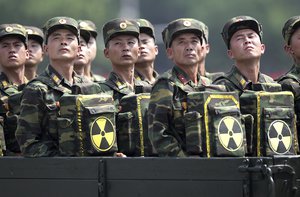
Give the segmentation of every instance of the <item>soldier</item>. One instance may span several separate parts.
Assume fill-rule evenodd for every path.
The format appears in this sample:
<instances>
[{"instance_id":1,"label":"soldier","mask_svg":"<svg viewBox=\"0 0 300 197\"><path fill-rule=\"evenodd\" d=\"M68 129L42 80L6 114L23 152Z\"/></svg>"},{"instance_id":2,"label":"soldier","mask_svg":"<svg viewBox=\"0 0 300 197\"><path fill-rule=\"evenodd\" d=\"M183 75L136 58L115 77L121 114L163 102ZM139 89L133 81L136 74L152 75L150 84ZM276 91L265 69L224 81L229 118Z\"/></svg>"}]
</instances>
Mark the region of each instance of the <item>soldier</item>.
<instances>
[{"instance_id":1,"label":"soldier","mask_svg":"<svg viewBox=\"0 0 300 197\"><path fill-rule=\"evenodd\" d=\"M25 26L28 36L28 47L29 57L26 61L25 68L25 75L28 80L30 80L36 77L37 75L37 69L39 64L43 61L43 57L44 53L43 52L43 47L44 35L41 29L33 26Z\"/></svg>"},{"instance_id":2,"label":"soldier","mask_svg":"<svg viewBox=\"0 0 300 197\"><path fill-rule=\"evenodd\" d=\"M90 62L90 51L88 47L88 45L90 37L91 37L89 32L84 30L80 29L80 51L78 56L74 64L74 71L79 75L86 78L87 80L91 80L92 79L87 76L85 76L85 68Z\"/></svg>"},{"instance_id":3,"label":"soldier","mask_svg":"<svg viewBox=\"0 0 300 197\"><path fill-rule=\"evenodd\" d=\"M84 75L92 81L97 82L104 81L105 79L103 76L95 74L92 71L92 63L96 57L97 49L97 45L96 41L97 35L98 35L96 26L92 21L88 20L80 20L78 21L81 32L89 32L91 36L90 37L88 44L89 56L89 61L85 67L84 68Z\"/></svg>"},{"instance_id":4,"label":"soldier","mask_svg":"<svg viewBox=\"0 0 300 197\"><path fill-rule=\"evenodd\" d=\"M153 84L155 80L158 76L158 74L154 69L154 63L156 56L158 53L158 48L156 44L155 43L155 37L154 28L153 26L148 20L144 19L137 19L137 23L139 24L140 32L139 38L140 42L140 55L136 64L135 65L135 78L141 80L145 81L150 84Z\"/></svg>"},{"instance_id":5,"label":"soldier","mask_svg":"<svg viewBox=\"0 0 300 197\"><path fill-rule=\"evenodd\" d=\"M241 95L245 89L251 89L251 84L260 83L266 83L264 82L272 83L274 82L272 78L260 72L260 60L265 51L265 46L262 42L262 26L257 20L252 17L248 16L238 16L231 19L227 22L223 28L222 35L224 41L228 49L227 54L230 58L234 60L234 65L231 71L218 78L214 82L214 84L221 84L225 85L228 91L237 91Z\"/></svg>"},{"instance_id":6,"label":"soldier","mask_svg":"<svg viewBox=\"0 0 300 197\"><path fill-rule=\"evenodd\" d=\"M83 78L76 75L73 70L74 63L79 51L79 31L77 21L72 18L62 16L49 19L45 24L43 28L45 36L45 42L44 51L47 56L48 54L50 64L43 73L29 83L24 90L21 103L21 107L16 136L24 156L32 157L51 156L55 156L59 155L57 124L57 117L59 113L59 105L57 104L60 97L65 93L71 93L71 85L84 82Z\"/></svg>"},{"instance_id":7,"label":"soldier","mask_svg":"<svg viewBox=\"0 0 300 197\"><path fill-rule=\"evenodd\" d=\"M205 63L206 57L209 54L210 50L210 46L208 42L209 30L207 26L203 23L204 29L204 34L202 43L203 45L203 55L204 57L199 64L199 69L198 67L201 76L204 76L208 78L212 81L213 81L220 76L224 74L225 73L221 72L210 73L206 71Z\"/></svg>"},{"instance_id":8,"label":"soldier","mask_svg":"<svg viewBox=\"0 0 300 197\"><path fill-rule=\"evenodd\" d=\"M115 101L117 107L121 98L126 95L134 93L140 93L150 91L148 84L144 82L134 79L134 66L137 61L138 57L140 53L139 48L139 27L136 21L132 20L118 18L110 21L106 23L103 27L103 35L105 46L104 52L104 56L110 60L112 67L112 71L109 75L108 79L104 83L100 83L103 88L107 91L113 91Z\"/></svg>"},{"instance_id":9,"label":"soldier","mask_svg":"<svg viewBox=\"0 0 300 197\"><path fill-rule=\"evenodd\" d=\"M300 44L299 40L300 32L300 16L293 16L286 21L282 30L282 34L285 41L285 45L284 48L286 52L293 60L293 65L289 71L278 79L278 83L282 84L282 88L283 90L287 90L293 92L295 101L295 109L297 116L297 124L298 132L300 129L300 106L299 108L300 102L300 49L299 51Z\"/></svg>"},{"instance_id":10,"label":"soldier","mask_svg":"<svg viewBox=\"0 0 300 197\"><path fill-rule=\"evenodd\" d=\"M159 77L155 83L152 90L148 113L149 127L149 137L159 156L179 156L183 157L188 155L186 151L184 114L186 109L187 92L197 91L198 87L209 83L209 79L201 76L198 71L199 62L204 58L203 54L203 47L202 43L204 34L204 26L200 21L190 18L180 18L169 23L162 33L163 38L165 45L168 58L174 62L175 66L170 70Z\"/></svg>"},{"instance_id":11,"label":"soldier","mask_svg":"<svg viewBox=\"0 0 300 197\"><path fill-rule=\"evenodd\" d=\"M15 137L15 132L17 121L17 119L15 115L11 113L13 107L17 107L20 103L18 99L15 101L14 106L8 105L8 98L19 93L23 89L24 85L28 81L24 75L25 67L25 62L28 57L27 44L27 38L26 29L22 25L16 24L2 24L0 27L0 61L1 69L0 80L1 102L1 115L4 119L4 124L3 126L6 144L6 155L14 155L20 153L20 148Z\"/></svg>"},{"instance_id":12,"label":"soldier","mask_svg":"<svg viewBox=\"0 0 300 197\"><path fill-rule=\"evenodd\" d=\"M139 27L136 21L122 18L118 18L110 21L103 25L103 36L105 45L104 54L111 62L112 67L112 71L106 81L100 84L105 91L113 92L113 96L115 101L116 108L120 110L118 112L122 111L121 103L121 99L124 97L146 92L150 92L151 86L145 82L139 80L135 80L134 75L134 66L137 61L138 57L140 53L139 48ZM120 113L118 113L117 118L117 130L119 151L121 146L128 141L119 138L120 130L125 129L125 132L128 132L128 129L122 128L122 126L124 118L121 118ZM124 156L121 152L118 156ZM128 104L122 109L128 107ZM129 109L132 110L137 110L135 109Z\"/></svg>"}]
</instances>

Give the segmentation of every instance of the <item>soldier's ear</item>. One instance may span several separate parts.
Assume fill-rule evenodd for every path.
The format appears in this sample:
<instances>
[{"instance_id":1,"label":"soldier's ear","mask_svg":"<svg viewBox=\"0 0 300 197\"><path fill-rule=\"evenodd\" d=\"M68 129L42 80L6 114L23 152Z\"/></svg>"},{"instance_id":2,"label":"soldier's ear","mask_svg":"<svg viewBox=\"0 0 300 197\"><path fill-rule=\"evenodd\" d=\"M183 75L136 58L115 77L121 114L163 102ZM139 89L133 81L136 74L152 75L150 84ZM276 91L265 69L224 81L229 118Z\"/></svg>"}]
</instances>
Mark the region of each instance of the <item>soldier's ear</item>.
<instances>
[{"instance_id":1,"label":"soldier's ear","mask_svg":"<svg viewBox=\"0 0 300 197\"><path fill-rule=\"evenodd\" d=\"M227 52L227 54L230 59L234 59L234 55L230 49L228 49Z\"/></svg>"},{"instance_id":2,"label":"soldier's ear","mask_svg":"<svg viewBox=\"0 0 300 197\"><path fill-rule=\"evenodd\" d=\"M47 54L48 54L48 46L46 45L44 45L43 48L44 53Z\"/></svg>"},{"instance_id":3,"label":"soldier's ear","mask_svg":"<svg viewBox=\"0 0 300 197\"><path fill-rule=\"evenodd\" d=\"M294 53L294 52L291 46L286 44L284 47L285 52L289 55L293 55Z\"/></svg>"},{"instance_id":4,"label":"soldier's ear","mask_svg":"<svg viewBox=\"0 0 300 197\"><path fill-rule=\"evenodd\" d=\"M166 49L167 57L172 60L173 58L173 52L172 47L171 49L170 47Z\"/></svg>"},{"instance_id":5,"label":"soldier's ear","mask_svg":"<svg viewBox=\"0 0 300 197\"><path fill-rule=\"evenodd\" d=\"M155 55L158 55L158 47L159 46L155 45Z\"/></svg>"},{"instance_id":6,"label":"soldier's ear","mask_svg":"<svg viewBox=\"0 0 300 197\"><path fill-rule=\"evenodd\" d=\"M107 58L109 58L109 51L106 47L103 52L104 52L104 56Z\"/></svg>"}]
</instances>

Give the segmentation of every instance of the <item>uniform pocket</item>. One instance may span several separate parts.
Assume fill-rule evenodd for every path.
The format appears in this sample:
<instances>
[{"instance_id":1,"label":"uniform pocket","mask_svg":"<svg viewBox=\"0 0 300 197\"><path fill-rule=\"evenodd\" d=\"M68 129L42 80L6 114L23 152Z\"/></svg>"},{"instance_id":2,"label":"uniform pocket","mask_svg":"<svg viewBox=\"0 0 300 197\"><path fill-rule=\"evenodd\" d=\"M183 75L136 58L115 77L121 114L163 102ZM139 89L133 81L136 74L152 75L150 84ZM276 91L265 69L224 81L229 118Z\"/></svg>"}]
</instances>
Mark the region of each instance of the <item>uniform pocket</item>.
<instances>
[{"instance_id":1,"label":"uniform pocket","mask_svg":"<svg viewBox=\"0 0 300 197\"><path fill-rule=\"evenodd\" d=\"M201 126L201 120L202 116L199 112L193 111L191 112L189 112L184 115L185 130L186 146L186 152L190 155L198 155L202 153L202 145Z\"/></svg>"}]
</instances>

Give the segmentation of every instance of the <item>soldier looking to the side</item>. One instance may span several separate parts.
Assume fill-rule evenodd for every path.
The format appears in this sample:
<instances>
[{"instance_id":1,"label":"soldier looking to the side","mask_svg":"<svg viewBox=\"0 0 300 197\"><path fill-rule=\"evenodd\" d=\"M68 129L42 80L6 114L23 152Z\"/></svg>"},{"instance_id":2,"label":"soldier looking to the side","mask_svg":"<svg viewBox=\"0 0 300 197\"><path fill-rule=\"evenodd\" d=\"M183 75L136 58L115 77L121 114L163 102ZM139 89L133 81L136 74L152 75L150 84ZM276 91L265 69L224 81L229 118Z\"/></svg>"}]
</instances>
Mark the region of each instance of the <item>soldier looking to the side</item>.
<instances>
[{"instance_id":1,"label":"soldier looking to the side","mask_svg":"<svg viewBox=\"0 0 300 197\"><path fill-rule=\"evenodd\" d=\"M32 157L51 156L55 156L59 155L57 124L57 117L59 114L59 108L58 101L63 94L72 92L71 88L73 84L86 82L73 71L74 62L79 52L79 30L77 21L75 19L68 17L60 16L49 19L45 24L43 28L45 36L45 41L44 52L49 58L49 63L50 63L43 73L29 83L24 89L21 104L21 108L16 135L18 141L24 156Z\"/></svg>"},{"instance_id":2,"label":"soldier looking to the side","mask_svg":"<svg viewBox=\"0 0 300 197\"><path fill-rule=\"evenodd\" d=\"M28 36L28 49L29 57L26 61L25 68L25 75L28 80L30 80L36 77L37 76L37 72L38 66L43 60L43 55L44 55L43 51L43 47L44 35L41 29L33 26L25 26Z\"/></svg>"},{"instance_id":3,"label":"soldier looking to the side","mask_svg":"<svg viewBox=\"0 0 300 197\"><path fill-rule=\"evenodd\" d=\"M147 20L145 19L137 19L137 22L139 26L140 30L139 41L140 39L140 55L135 65L135 78L144 81L148 82L149 84L153 84L158 76L158 74L154 69L154 63L156 56L158 53L158 48L156 44L155 43L155 34L153 25Z\"/></svg>"},{"instance_id":4,"label":"soldier looking to the side","mask_svg":"<svg viewBox=\"0 0 300 197\"><path fill-rule=\"evenodd\" d=\"M90 34L90 38L87 44L88 49L89 51L88 56L89 54L89 60L85 67L84 68L84 75L89 79L94 82L98 82L106 80L105 79L103 76L99 75L96 74L92 72L92 64L95 58L96 58L97 50L97 41L96 43L97 35L98 35L96 26L92 21L88 20L78 20L79 25L81 33L85 33L84 34L88 33Z\"/></svg>"},{"instance_id":5,"label":"soldier looking to the side","mask_svg":"<svg viewBox=\"0 0 300 197\"><path fill-rule=\"evenodd\" d=\"M27 35L25 27L19 24L0 24L0 63L1 67L0 82L1 106L1 112L0 116L2 116L4 122L0 121L3 127L5 137L6 147L6 151L5 155L15 155L20 153L20 148L16 139L15 134L17 119L15 115L8 111L12 111L11 107L15 107L19 106L20 102L19 100L14 100L14 106L8 106L8 98L19 93L23 88L28 79L24 76L25 68L25 62L28 57L27 42ZM14 98L19 99L19 97Z\"/></svg>"},{"instance_id":6,"label":"soldier looking to the side","mask_svg":"<svg viewBox=\"0 0 300 197\"><path fill-rule=\"evenodd\" d=\"M168 57L170 59L174 62L175 66L170 70L161 75L154 84L152 89L148 112L149 128L149 137L159 156L188 156L186 149L184 114L186 110L187 93L196 91L205 84L209 83L209 79L201 76L198 71L198 65L204 56L202 55L203 47L202 43L204 34L204 28L203 23L195 19L189 18L180 18L169 23L165 28L162 34Z\"/></svg>"},{"instance_id":7,"label":"soldier looking to the side","mask_svg":"<svg viewBox=\"0 0 300 197\"><path fill-rule=\"evenodd\" d=\"M230 72L226 73L222 76L218 78L214 81L214 84L220 84L225 85L228 91L237 91L241 95L244 90L251 89L251 84L260 83L272 83L274 82L272 78L260 72L260 63L261 57L265 51L265 46L262 42L262 35L263 33L261 24L257 20L252 17L248 16L238 16L231 19L225 24L223 28L222 35L224 41L227 47L227 56L235 62Z\"/></svg>"}]
</instances>

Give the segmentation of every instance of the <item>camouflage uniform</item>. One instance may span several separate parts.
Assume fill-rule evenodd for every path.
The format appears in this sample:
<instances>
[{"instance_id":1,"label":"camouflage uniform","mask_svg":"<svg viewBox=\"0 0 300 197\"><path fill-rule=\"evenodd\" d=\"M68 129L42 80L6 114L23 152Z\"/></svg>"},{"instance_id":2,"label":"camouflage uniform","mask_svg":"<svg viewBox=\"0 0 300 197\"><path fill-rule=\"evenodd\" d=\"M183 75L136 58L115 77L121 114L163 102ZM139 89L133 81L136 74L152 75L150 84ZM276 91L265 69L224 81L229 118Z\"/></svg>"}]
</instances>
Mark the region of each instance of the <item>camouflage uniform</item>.
<instances>
[{"instance_id":1,"label":"camouflage uniform","mask_svg":"<svg viewBox=\"0 0 300 197\"><path fill-rule=\"evenodd\" d=\"M294 64L289 71L278 79L276 80L282 85L282 89L285 90L293 92L294 96L295 104L295 109L297 117L297 130L300 131L300 65L298 65L295 61ZM292 36L294 32L300 28L300 16L293 16L286 21L282 30L282 34L285 41L286 45L290 45L290 41Z\"/></svg>"},{"instance_id":2,"label":"camouflage uniform","mask_svg":"<svg viewBox=\"0 0 300 197\"><path fill-rule=\"evenodd\" d=\"M262 34L263 34L261 25L260 24L257 20L249 16L239 16L233 18L228 22L227 22L223 28L222 35L222 37L228 49L230 49L230 41L234 33L239 30L244 29L251 29L257 33L260 38L261 41L262 39ZM228 91L237 91L240 95L242 94L244 90L251 90L251 86L252 82L251 82L243 76L236 66L233 66L233 67L230 72L229 72L218 78L212 83L217 84L225 85ZM270 77L266 75L259 72L258 75L258 83L275 83L274 80Z\"/></svg>"},{"instance_id":3,"label":"camouflage uniform","mask_svg":"<svg viewBox=\"0 0 300 197\"><path fill-rule=\"evenodd\" d=\"M245 78L240 72L237 68L238 67L233 66L233 67L230 72L229 72L218 78L212 83L220 85L225 85L228 92L229 91L236 91L240 95L246 90L251 90L251 86L252 82ZM258 76L258 82L261 83L275 83L273 79L265 74L259 73Z\"/></svg>"},{"instance_id":4,"label":"camouflage uniform","mask_svg":"<svg viewBox=\"0 0 300 197\"><path fill-rule=\"evenodd\" d=\"M81 34L84 33L89 33L92 37L96 39L97 35L98 35L97 31L97 27L96 26L92 21L88 20L78 20L78 22ZM105 77L104 77L100 75L95 74L92 72L90 73L93 82L100 82L105 80Z\"/></svg>"},{"instance_id":5,"label":"camouflage uniform","mask_svg":"<svg viewBox=\"0 0 300 197\"><path fill-rule=\"evenodd\" d=\"M45 71L27 85L23 92L23 98L22 96L20 115L16 135L18 141L24 156L34 157L45 156L54 156L59 154L58 147L57 118L59 114L59 106L58 101L63 94L67 93L71 93L71 84L66 80L49 64ZM75 34L79 42L79 33L77 20L67 17L55 17L45 22L44 31L47 43L49 34L60 28L69 30ZM74 73L73 74L74 84L79 83L84 83L85 81Z\"/></svg>"},{"instance_id":6,"label":"camouflage uniform","mask_svg":"<svg viewBox=\"0 0 300 197\"><path fill-rule=\"evenodd\" d=\"M174 66L172 70L168 71L160 76L154 84L152 89L148 112L149 128L149 137L154 147L160 156L187 156L186 148L184 115L187 108L187 94L190 92L200 91L198 89L211 82L206 78L202 77L198 73L198 83L194 84L185 72L177 66ZM203 35L203 26L199 21L192 19L180 19L173 21L167 26L163 32L163 37L166 48L170 47L171 43L174 39L174 35L178 35L179 32L192 32L201 36Z\"/></svg>"},{"instance_id":7,"label":"camouflage uniform","mask_svg":"<svg viewBox=\"0 0 300 197\"><path fill-rule=\"evenodd\" d=\"M25 26L27 34L28 34L28 39L32 39L37 41L41 46L43 46L44 36L44 34L41 29L33 26Z\"/></svg>"},{"instance_id":8,"label":"camouflage uniform","mask_svg":"<svg viewBox=\"0 0 300 197\"><path fill-rule=\"evenodd\" d=\"M20 153L20 148L16 139L15 134L17 122L17 118L20 101L19 101L22 89L23 89L25 84L18 85L9 80L6 74L2 72L0 75L0 80L1 110L0 114L1 118L1 123L3 127L4 134L6 146L6 151L5 155L14 155ZM0 37L10 36L14 36L19 38L24 44L27 49L27 35L25 27L19 24L2 24L0 27ZM26 84L27 80L23 75ZM0 148L1 149L2 144Z\"/></svg>"}]
</instances>

